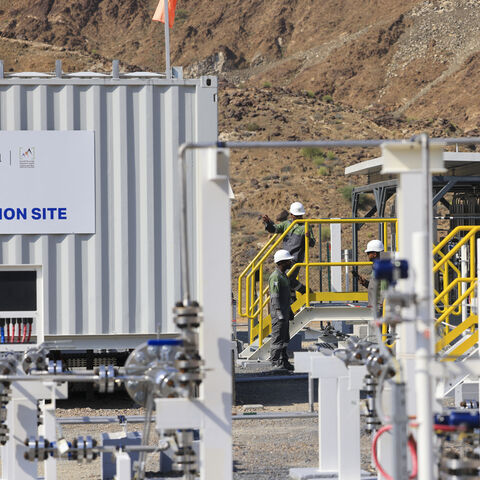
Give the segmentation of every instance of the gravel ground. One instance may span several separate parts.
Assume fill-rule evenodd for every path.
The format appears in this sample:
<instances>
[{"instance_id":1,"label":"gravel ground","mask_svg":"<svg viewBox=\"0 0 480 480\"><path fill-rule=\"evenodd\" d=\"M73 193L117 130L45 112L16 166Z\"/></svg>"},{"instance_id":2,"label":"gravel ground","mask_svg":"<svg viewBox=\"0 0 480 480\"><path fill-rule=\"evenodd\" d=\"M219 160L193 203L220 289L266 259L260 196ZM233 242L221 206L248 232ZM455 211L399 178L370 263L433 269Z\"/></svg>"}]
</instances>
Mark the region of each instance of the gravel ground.
<instances>
[{"instance_id":1,"label":"gravel ground","mask_svg":"<svg viewBox=\"0 0 480 480\"><path fill-rule=\"evenodd\" d=\"M315 467L318 463L318 418L290 418L261 420L251 419L233 421L233 479L238 480L281 480L289 478L289 469L296 467ZM308 412L306 379L292 379L277 381L237 383L237 405L231 410L235 414L247 411L268 412ZM110 396L100 396L87 400L84 395L77 395L70 399L59 403L57 410L57 417L144 415L144 409L136 406L124 392ZM98 480L102 479L100 458L89 464L80 464L64 460L57 463L58 479ZM117 432L122 430L121 425L63 425L63 434L68 440L81 435L90 435L100 441L102 432ZM362 441L363 468L367 468L369 463L369 439L366 435ZM148 456L147 470L153 471L157 470L159 459L158 454ZM128 424L128 431L141 431L144 426L140 424ZM262 375L261 372L246 371L247 375ZM150 442L155 442L156 434L153 429ZM43 471L43 467L39 466L39 476ZM267 370L264 375L271 375Z\"/></svg>"},{"instance_id":2,"label":"gravel ground","mask_svg":"<svg viewBox=\"0 0 480 480\"><path fill-rule=\"evenodd\" d=\"M278 480L289 479L289 468L316 467L318 464L318 418L261 419L245 419L233 421L233 480ZM270 380L275 375L267 366L254 365L247 369L237 368L237 379L248 377L269 377L270 381L244 382L236 382L236 403L231 410L234 415L246 412L308 412L308 391L306 378L281 372L282 380ZM124 391L111 395L99 395L87 397L84 393L72 395L68 400L58 402L56 414L57 418L70 417L103 416L127 416L144 415L144 409L137 406ZM57 463L58 480L98 480L102 479L100 458L88 464L79 464L73 461L62 460ZM103 432L118 432L124 429L119 424L99 425L62 425L63 435L67 440L83 435L89 435L100 441ZM362 438L362 468L368 469L370 460L369 449L371 440L365 434ZM148 455L147 470L153 472L158 470L159 454ZM143 431L143 424L131 424L127 426L128 431ZM152 445L156 441L157 435L153 427L150 438ZM40 464L38 474L43 475L43 464ZM151 473L148 477L156 476Z\"/></svg>"}]
</instances>

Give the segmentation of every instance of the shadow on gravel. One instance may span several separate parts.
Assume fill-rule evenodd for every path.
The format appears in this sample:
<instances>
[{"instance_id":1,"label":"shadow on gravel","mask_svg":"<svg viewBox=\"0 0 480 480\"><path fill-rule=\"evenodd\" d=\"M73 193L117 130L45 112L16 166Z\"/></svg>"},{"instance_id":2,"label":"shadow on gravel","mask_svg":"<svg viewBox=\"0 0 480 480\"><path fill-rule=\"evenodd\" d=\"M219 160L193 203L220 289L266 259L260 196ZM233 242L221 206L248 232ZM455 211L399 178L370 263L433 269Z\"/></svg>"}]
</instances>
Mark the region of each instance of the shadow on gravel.
<instances>
[{"instance_id":1,"label":"shadow on gravel","mask_svg":"<svg viewBox=\"0 0 480 480\"><path fill-rule=\"evenodd\" d=\"M272 381L236 382L236 405L255 404L261 404L267 406L283 406L298 403L304 403L308 402L308 383L306 378L296 378L292 374L292 378L283 378L276 381ZM317 396L315 391L315 396L314 401L317 401Z\"/></svg>"},{"instance_id":2,"label":"shadow on gravel","mask_svg":"<svg viewBox=\"0 0 480 480\"><path fill-rule=\"evenodd\" d=\"M57 407L64 409L88 408L97 409L130 409L141 407L132 400L123 387L110 394L103 393L101 394L91 389L91 384L90 388L82 391L69 391L69 398L66 400L61 400L57 401Z\"/></svg>"}]
</instances>

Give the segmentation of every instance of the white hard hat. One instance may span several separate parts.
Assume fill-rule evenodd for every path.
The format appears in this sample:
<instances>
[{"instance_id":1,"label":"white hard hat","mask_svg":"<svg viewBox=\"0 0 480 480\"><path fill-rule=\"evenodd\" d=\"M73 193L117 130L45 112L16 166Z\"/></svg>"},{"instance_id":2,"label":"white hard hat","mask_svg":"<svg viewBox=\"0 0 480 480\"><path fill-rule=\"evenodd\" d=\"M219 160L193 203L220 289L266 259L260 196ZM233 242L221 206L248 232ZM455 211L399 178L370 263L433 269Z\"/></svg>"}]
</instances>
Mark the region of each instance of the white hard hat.
<instances>
[{"instance_id":1,"label":"white hard hat","mask_svg":"<svg viewBox=\"0 0 480 480\"><path fill-rule=\"evenodd\" d=\"M277 263L281 262L282 261L293 260L293 257L288 250L281 249L281 250L276 251L274 255L274 262Z\"/></svg>"},{"instance_id":2,"label":"white hard hat","mask_svg":"<svg viewBox=\"0 0 480 480\"><path fill-rule=\"evenodd\" d=\"M289 212L294 215L296 216L305 215L305 210L303 204L300 202L295 202L291 204Z\"/></svg>"},{"instance_id":3,"label":"white hard hat","mask_svg":"<svg viewBox=\"0 0 480 480\"><path fill-rule=\"evenodd\" d=\"M368 242L365 252L365 253L374 252L383 252L384 250L384 245L380 240L376 239Z\"/></svg>"}]
</instances>

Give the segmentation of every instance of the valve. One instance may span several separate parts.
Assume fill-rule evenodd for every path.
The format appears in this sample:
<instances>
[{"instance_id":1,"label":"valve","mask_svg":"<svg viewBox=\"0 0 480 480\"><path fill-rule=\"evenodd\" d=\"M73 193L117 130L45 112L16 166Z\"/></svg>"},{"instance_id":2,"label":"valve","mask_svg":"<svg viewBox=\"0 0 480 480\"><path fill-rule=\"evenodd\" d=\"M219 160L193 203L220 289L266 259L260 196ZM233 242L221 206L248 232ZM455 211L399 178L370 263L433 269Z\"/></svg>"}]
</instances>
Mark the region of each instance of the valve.
<instances>
[{"instance_id":1,"label":"valve","mask_svg":"<svg viewBox=\"0 0 480 480\"><path fill-rule=\"evenodd\" d=\"M343 349L338 349L334 351L334 355L341 360L348 366L353 365L364 365L373 348L376 348L372 342L366 340L362 340L354 341L350 339L347 342L347 348Z\"/></svg>"},{"instance_id":2,"label":"valve","mask_svg":"<svg viewBox=\"0 0 480 480\"><path fill-rule=\"evenodd\" d=\"M184 306L182 302L178 302L173 310L174 316L174 321L181 333L182 347L175 356L175 363L174 365L178 372L176 379L181 390L180 396L192 398L196 395L196 389L202 381L203 375L201 368L204 363L199 354L198 347L199 343L197 330L201 322L201 309L196 301L192 305Z\"/></svg>"},{"instance_id":3,"label":"valve","mask_svg":"<svg viewBox=\"0 0 480 480\"><path fill-rule=\"evenodd\" d=\"M146 405L148 395L151 394L155 397L162 398L178 396L179 392L176 378L177 370L174 366L176 354L183 341L176 339L167 339L165 340L151 340L141 345L134 350L127 359L124 369L126 376L142 376L144 380L127 380L125 384L126 389L132 399L141 405Z\"/></svg>"},{"instance_id":4,"label":"valve","mask_svg":"<svg viewBox=\"0 0 480 480\"><path fill-rule=\"evenodd\" d=\"M371 375L367 374L364 378L364 388L363 390L366 394L366 406L367 410L366 421L366 430L368 433L372 433L378 429L381 423L376 411L376 392L378 384L376 378Z\"/></svg>"},{"instance_id":5,"label":"valve","mask_svg":"<svg viewBox=\"0 0 480 480\"><path fill-rule=\"evenodd\" d=\"M197 473L197 458L194 450L193 449L193 430L178 430L175 434L175 440L176 448L173 455L172 471L183 473L183 478L193 479Z\"/></svg>"},{"instance_id":6,"label":"valve","mask_svg":"<svg viewBox=\"0 0 480 480\"><path fill-rule=\"evenodd\" d=\"M61 359L55 361L51 360L48 363L48 373L51 374L59 374L63 373L63 364Z\"/></svg>"},{"instance_id":7,"label":"valve","mask_svg":"<svg viewBox=\"0 0 480 480\"><path fill-rule=\"evenodd\" d=\"M26 374L28 374L35 370L40 371L47 371L49 364L48 356L49 352L45 347L39 346L40 347L33 348L26 351L23 357L22 368Z\"/></svg>"},{"instance_id":8,"label":"valve","mask_svg":"<svg viewBox=\"0 0 480 480\"><path fill-rule=\"evenodd\" d=\"M386 280L390 285L395 285L398 279L408 278L408 262L405 260L396 260L387 259L383 260L378 260L373 263L373 275L375 279L380 280Z\"/></svg>"},{"instance_id":9,"label":"valve","mask_svg":"<svg viewBox=\"0 0 480 480\"><path fill-rule=\"evenodd\" d=\"M24 442L27 449L24 454L24 459L31 461L37 460L42 461L46 460L50 455L58 459L68 452L68 460L76 460L80 463L89 463L98 457L97 441L90 436L80 436L74 439L71 444L63 439L59 440L58 445L54 442L50 442L42 436L39 436L37 440L33 435Z\"/></svg>"},{"instance_id":10,"label":"valve","mask_svg":"<svg viewBox=\"0 0 480 480\"><path fill-rule=\"evenodd\" d=\"M72 447L69 451L70 457L72 460L76 460L80 463L89 463L97 458L98 453L93 451L97 445L97 441L90 436L83 437L82 435L72 441Z\"/></svg>"},{"instance_id":11,"label":"valve","mask_svg":"<svg viewBox=\"0 0 480 480\"><path fill-rule=\"evenodd\" d=\"M463 480L472 479L478 479L480 470L480 455L470 450L465 452L457 452L449 451L442 454L439 467L440 478L443 480L457 480L461 478Z\"/></svg>"},{"instance_id":12,"label":"valve","mask_svg":"<svg viewBox=\"0 0 480 480\"><path fill-rule=\"evenodd\" d=\"M7 423L7 406L11 398L11 389L9 384L0 383L0 445L4 445L8 442L9 438L9 431Z\"/></svg>"},{"instance_id":13,"label":"valve","mask_svg":"<svg viewBox=\"0 0 480 480\"><path fill-rule=\"evenodd\" d=\"M51 443L42 436L39 436L38 440L31 436L25 442L25 446L28 448L24 454L25 459L34 462L32 461L38 460L43 461L47 459L50 453Z\"/></svg>"},{"instance_id":14,"label":"valve","mask_svg":"<svg viewBox=\"0 0 480 480\"><path fill-rule=\"evenodd\" d=\"M396 371L392 368L389 363L390 359L386 355L380 351L379 347L373 347L370 349L370 353L366 361L366 366L369 373L374 377L379 377L384 372L386 378L390 378L394 376ZM383 371L386 369L386 372Z\"/></svg>"}]
</instances>

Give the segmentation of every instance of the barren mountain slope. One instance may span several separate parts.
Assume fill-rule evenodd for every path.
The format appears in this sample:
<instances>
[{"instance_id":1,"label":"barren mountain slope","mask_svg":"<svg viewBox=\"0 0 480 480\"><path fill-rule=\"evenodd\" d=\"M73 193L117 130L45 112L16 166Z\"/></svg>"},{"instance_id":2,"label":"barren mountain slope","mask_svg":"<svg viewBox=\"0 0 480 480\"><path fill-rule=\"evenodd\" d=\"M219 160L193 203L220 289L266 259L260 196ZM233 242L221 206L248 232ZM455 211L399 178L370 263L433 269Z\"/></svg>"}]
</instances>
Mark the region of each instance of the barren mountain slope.
<instances>
[{"instance_id":1,"label":"barren mountain slope","mask_svg":"<svg viewBox=\"0 0 480 480\"><path fill-rule=\"evenodd\" d=\"M308 216L315 218L351 218L351 206L349 198L349 187L364 184L367 178L360 176L344 177L344 167L380 155L380 149L351 149L335 149L321 152L320 158L310 158L306 150L244 150L232 152L231 183L236 198L232 203L232 257L233 279L237 278L241 271L268 239L260 218L262 214L269 214L273 220L294 201L301 201L305 204ZM448 120L440 118L427 121L418 121L390 115L377 115L360 111L345 105L326 102L305 92L300 94L285 88L256 89L252 88L241 90L229 87L222 87L219 96L220 122L220 139L225 140L287 140L331 138L335 139L350 138L362 139L375 138L407 138L424 131L435 137L450 136L461 136L464 132ZM369 209L373 205L366 200L364 209ZM361 237L362 242L371 238Z\"/></svg>"},{"instance_id":2,"label":"barren mountain slope","mask_svg":"<svg viewBox=\"0 0 480 480\"><path fill-rule=\"evenodd\" d=\"M221 79L219 91L220 135L222 139L275 139L406 138L424 130L435 136L480 134L479 82L480 68L480 7L477 0L323 0L178 0L175 25L171 32L172 64L184 66L186 75L217 74ZM159 0L0 0L0 59L5 60L5 71L53 71L55 59L62 59L64 71L111 70L111 60L119 58L123 70L164 70L164 26L150 20ZM366 180L344 177L343 169L346 165L378 155L378 151L356 150L323 152L323 163L297 151L251 151L233 152L231 171L236 200L232 204L232 237L234 277L268 237L259 220L260 213L268 213L274 218L295 199L304 202L310 215L317 217L346 217L350 215L350 205L341 188Z\"/></svg>"},{"instance_id":3,"label":"barren mountain slope","mask_svg":"<svg viewBox=\"0 0 480 480\"><path fill-rule=\"evenodd\" d=\"M479 120L477 109L478 83L474 80L479 72L478 57L480 50L480 6L476 0L369 0L361 2L352 0L178 0L176 23L171 31L172 63L184 66L190 75L213 73L236 83L243 81L255 87L267 83L331 95L337 101L357 107L404 113L409 117L434 118L440 114L467 128L475 128ZM66 68L77 70L84 65L84 56L90 56L97 68L107 68L112 59L119 58L127 70L144 69L161 71L164 67L163 48L163 26L150 20L158 0L0 0L0 36L4 38L40 42L32 46L34 52L44 45L52 59L66 57ZM19 47L5 40L0 45L7 70L19 70L19 62L8 51ZM28 59L28 48L22 47L23 64L46 66L46 50ZM59 48L49 50L49 45Z\"/></svg>"}]
</instances>

